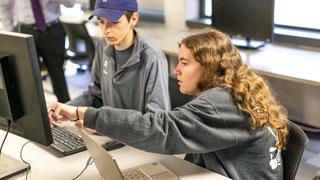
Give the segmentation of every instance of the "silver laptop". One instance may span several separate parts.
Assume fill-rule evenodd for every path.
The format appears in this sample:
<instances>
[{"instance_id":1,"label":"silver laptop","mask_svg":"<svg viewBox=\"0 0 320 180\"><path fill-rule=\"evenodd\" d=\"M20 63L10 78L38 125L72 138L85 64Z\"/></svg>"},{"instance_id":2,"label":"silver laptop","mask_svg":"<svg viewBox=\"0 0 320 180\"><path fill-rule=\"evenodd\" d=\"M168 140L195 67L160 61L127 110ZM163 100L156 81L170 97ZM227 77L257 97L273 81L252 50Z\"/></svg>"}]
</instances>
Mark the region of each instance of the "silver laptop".
<instances>
[{"instance_id":1,"label":"silver laptop","mask_svg":"<svg viewBox=\"0 0 320 180\"><path fill-rule=\"evenodd\" d=\"M79 132L82 137L91 157L93 160L101 177L105 180L145 180L143 179L150 180L179 180L179 178L159 162L156 162L143 165L137 167L131 168L123 172L121 172L114 158L101 146L91 138L87 134L83 129L79 129Z\"/></svg>"}]
</instances>

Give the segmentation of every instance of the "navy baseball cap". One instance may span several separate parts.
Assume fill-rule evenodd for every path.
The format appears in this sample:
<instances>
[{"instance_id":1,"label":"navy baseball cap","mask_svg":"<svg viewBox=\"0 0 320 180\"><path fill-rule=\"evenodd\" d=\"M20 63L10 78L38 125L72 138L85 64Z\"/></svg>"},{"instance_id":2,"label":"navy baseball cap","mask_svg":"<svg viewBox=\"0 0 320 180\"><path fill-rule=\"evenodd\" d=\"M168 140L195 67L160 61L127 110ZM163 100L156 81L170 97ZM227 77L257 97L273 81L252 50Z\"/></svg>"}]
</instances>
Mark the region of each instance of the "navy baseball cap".
<instances>
[{"instance_id":1,"label":"navy baseball cap","mask_svg":"<svg viewBox=\"0 0 320 180\"><path fill-rule=\"evenodd\" d=\"M138 7L137 2L136 0L96 0L95 7L93 14L89 17L89 21L94 16L99 16L111 21L118 21L123 14L127 11L135 12L138 11Z\"/></svg>"}]
</instances>

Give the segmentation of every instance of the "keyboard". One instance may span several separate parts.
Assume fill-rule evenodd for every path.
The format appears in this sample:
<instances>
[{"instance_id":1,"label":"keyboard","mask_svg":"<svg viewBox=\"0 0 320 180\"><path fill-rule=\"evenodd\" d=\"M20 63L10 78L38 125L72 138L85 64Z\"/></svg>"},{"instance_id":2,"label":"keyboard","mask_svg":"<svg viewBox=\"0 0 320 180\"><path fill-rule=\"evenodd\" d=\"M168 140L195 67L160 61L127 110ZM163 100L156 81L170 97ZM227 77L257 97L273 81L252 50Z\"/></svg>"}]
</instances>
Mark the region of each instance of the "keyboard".
<instances>
[{"instance_id":1,"label":"keyboard","mask_svg":"<svg viewBox=\"0 0 320 180\"><path fill-rule=\"evenodd\" d=\"M53 126L55 127L51 128L53 138L53 142L51 145L53 148L65 156L80 152L86 150L86 147L84 143L82 138L78 135L66 130L66 129L63 128L58 126Z\"/></svg>"},{"instance_id":2,"label":"keyboard","mask_svg":"<svg viewBox=\"0 0 320 180\"><path fill-rule=\"evenodd\" d=\"M137 169L139 170L133 170L126 172L123 173L124 179L125 180L151 180L151 178L144 173L141 169Z\"/></svg>"}]
</instances>

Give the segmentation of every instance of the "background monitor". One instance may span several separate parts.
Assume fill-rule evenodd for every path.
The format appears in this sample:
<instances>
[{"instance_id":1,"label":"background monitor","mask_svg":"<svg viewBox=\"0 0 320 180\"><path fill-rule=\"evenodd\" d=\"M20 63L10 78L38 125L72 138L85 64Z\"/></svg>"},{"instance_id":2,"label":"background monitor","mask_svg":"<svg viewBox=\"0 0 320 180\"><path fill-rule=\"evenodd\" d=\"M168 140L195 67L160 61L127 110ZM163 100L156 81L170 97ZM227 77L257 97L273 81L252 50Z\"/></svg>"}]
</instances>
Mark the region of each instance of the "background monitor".
<instances>
[{"instance_id":1,"label":"background monitor","mask_svg":"<svg viewBox=\"0 0 320 180\"><path fill-rule=\"evenodd\" d=\"M96 0L89 0L89 8L90 10L94 10Z\"/></svg>"},{"instance_id":2,"label":"background monitor","mask_svg":"<svg viewBox=\"0 0 320 180\"><path fill-rule=\"evenodd\" d=\"M45 145L50 145L53 141L44 96L37 55L33 38L31 35L2 31L0 31L0 109L0 129L7 131L9 120L11 124L10 132L35 142ZM7 160L6 156L1 153L0 166L10 162L4 162ZM11 172L14 174L17 172Z\"/></svg>"},{"instance_id":3,"label":"background monitor","mask_svg":"<svg viewBox=\"0 0 320 180\"><path fill-rule=\"evenodd\" d=\"M273 41L274 14L274 0L212 0L212 25L216 28L230 35L234 44L239 47L250 48L257 48L263 46L266 41Z\"/></svg>"}]
</instances>

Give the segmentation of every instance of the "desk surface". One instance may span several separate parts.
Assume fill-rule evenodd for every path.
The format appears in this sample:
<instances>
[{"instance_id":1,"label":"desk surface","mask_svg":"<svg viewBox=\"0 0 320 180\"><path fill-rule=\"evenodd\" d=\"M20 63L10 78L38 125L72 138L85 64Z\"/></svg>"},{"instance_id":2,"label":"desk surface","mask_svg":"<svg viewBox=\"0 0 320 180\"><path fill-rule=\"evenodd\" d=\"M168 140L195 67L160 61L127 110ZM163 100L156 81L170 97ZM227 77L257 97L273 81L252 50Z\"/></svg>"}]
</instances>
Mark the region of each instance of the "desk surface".
<instances>
[{"instance_id":1,"label":"desk surface","mask_svg":"<svg viewBox=\"0 0 320 180\"><path fill-rule=\"evenodd\" d=\"M28 179L57 179L61 180L66 179L71 179L77 176L82 171L89 156L88 151L86 151L68 156L62 157L58 157L56 153L49 147L45 147L32 142L25 146L22 153L23 158L28 162L31 163L31 171L28 176ZM177 157L150 153L126 146L126 147L110 152L113 157L117 160L120 169L125 169L147 163L158 161L162 162L165 166L173 172L183 180L200 179L198 180L216 179L223 180L228 178L195 165ZM3 148L3 152L20 160L19 155L22 145L28 140L12 134L9 134ZM78 179L98 179L99 176L94 164L92 164L87 169ZM107 141L106 137L91 135L97 142L101 143ZM24 173L15 176L9 179L25 179L25 173ZM4 130L0 130L0 139L3 140L5 134ZM67 128L74 131L71 126Z\"/></svg>"},{"instance_id":2,"label":"desk surface","mask_svg":"<svg viewBox=\"0 0 320 180\"><path fill-rule=\"evenodd\" d=\"M271 44L268 43L263 47L257 50L248 50L240 49L241 56L245 62L253 68L260 71L272 73L276 75L281 75L296 79L312 81L318 84L320 83L320 72L318 69L320 66L320 48L309 48L296 45L280 44L275 43ZM170 28L163 24L146 22L140 22L138 27L136 29L144 36L148 38L162 49L163 49L165 53L174 57L177 57L178 51L178 43L185 37L200 31L200 29L187 29L183 30ZM94 35L94 26L91 26L92 30L91 31Z\"/></svg>"},{"instance_id":3,"label":"desk surface","mask_svg":"<svg viewBox=\"0 0 320 180\"><path fill-rule=\"evenodd\" d=\"M258 50L239 50L244 61L253 68L260 71L286 76L294 79L308 81L318 84L320 83L320 71L317 70L320 66L320 48L310 48L296 45L282 44L267 44ZM144 22L140 22L136 28L139 33L146 37L162 49L168 56L177 57L178 51L178 43L185 37L196 32L200 32L200 29L175 29L159 23ZM95 39L102 37L100 32L97 26L89 22L87 26L90 35Z\"/></svg>"}]
</instances>

